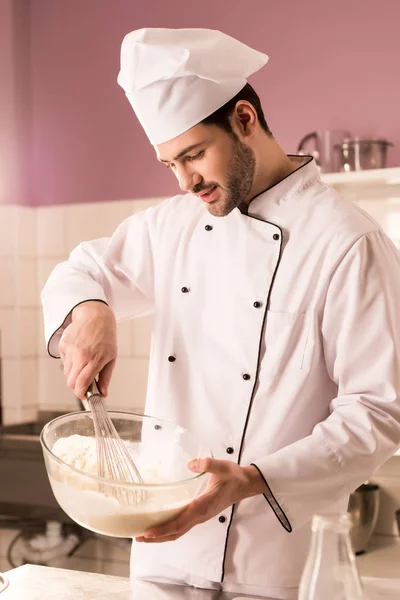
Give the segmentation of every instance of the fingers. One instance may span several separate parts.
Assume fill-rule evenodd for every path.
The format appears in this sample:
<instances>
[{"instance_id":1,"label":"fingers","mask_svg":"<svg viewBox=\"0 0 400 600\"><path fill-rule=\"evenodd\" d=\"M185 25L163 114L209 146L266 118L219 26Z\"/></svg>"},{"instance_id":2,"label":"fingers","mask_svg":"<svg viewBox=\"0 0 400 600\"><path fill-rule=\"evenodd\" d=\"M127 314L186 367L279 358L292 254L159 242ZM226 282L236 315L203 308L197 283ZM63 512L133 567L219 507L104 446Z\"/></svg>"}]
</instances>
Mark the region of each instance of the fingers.
<instances>
[{"instance_id":1,"label":"fingers","mask_svg":"<svg viewBox=\"0 0 400 600\"><path fill-rule=\"evenodd\" d=\"M82 400L85 399L88 388L95 378L97 376L98 370L96 363L90 362L79 371L75 379L74 392L76 397Z\"/></svg>"},{"instance_id":2,"label":"fingers","mask_svg":"<svg viewBox=\"0 0 400 600\"><path fill-rule=\"evenodd\" d=\"M63 363L64 368L63 372L66 379L68 382L69 377L72 367L73 364L70 356L65 354L60 356Z\"/></svg>"},{"instance_id":3,"label":"fingers","mask_svg":"<svg viewBox=\"0 0 400 600\"><path fill-rule=\"evenodd\" d=\"M158 543L177 539L186 533L196 525L205 521L209 518L214 515L213 509L210 510L210 503L208 497L201 497L192 501L180 515L174 520L159 526L147 530L144 535L136 539L137 541L151 543Z\"/></svg>"},{"instance_id":4,"label":"fingers","mask_svg":"<svg viewBox=\"0 0 400 600\"><path fill-rule=\"evenodd\" d=\"M207 472L219 475L230 475L232 468L232 461L220 460L207 457L205 458L199 458L191 460L188 464L188 467L191 471L199 473Z\"/></svg>"},{"instance_id":5,"label":"fingers","mask_svg":"<svg viewBox=\"0 0 400 600\"><path fill-rule=\"evenodd\" d=\"M73 311L72 322L65 329L60 339L59 350L64 367L64 374L69 388L75 392L76 398L85 399L87 389L95 377L99 374L99 387L102 394L107 395L108 388L115 365L117 353L116 324L114 313L105 305L98 302L92 303L88 302L83 304L75 316Z\"/></svg>"},{"instance_id":6,"label":"fingers","mask_svg":"<svg viewBox=\"0 0 400 600\"><path fill-rule=\"evenodd\" d=\"M180 537L187 532L183 532L183 533L176 534L168 536L166 536L162 538L147 538L143 536L136 538L137 543L138 542L151 543L161 543L170 541L174 541Z\"/></svg>"},{"instance_id":7,"label":"fingers","mask_svg":"<svg viewBox=\"0 0 400 600\"><path fill-rule=\"evenodd\" d=\"M100 372L99 374L98 385L100 392L103 397L107 397L108 392L108 388L110 383L113 371L116 363L116 359L114 359L106 364Z\"/></svg>"}]
</instances>

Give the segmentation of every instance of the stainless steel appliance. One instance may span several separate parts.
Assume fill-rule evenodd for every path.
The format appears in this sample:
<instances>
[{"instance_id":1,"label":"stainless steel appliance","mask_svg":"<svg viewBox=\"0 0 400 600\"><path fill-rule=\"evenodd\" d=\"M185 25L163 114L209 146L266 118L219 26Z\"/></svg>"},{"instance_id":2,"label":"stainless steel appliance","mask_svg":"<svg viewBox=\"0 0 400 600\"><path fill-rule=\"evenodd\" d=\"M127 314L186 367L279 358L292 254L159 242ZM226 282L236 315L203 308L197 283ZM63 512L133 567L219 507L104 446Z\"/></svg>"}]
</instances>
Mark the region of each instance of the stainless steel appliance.
<instances>
[{"instance_id":1,"label":"stainless steel appliance","mask_svg":"<svg viewBox=\"0 0 400 600\"><path fill-rule=\"evenodd\" d=\"M353 548L356 555L365 552L368 542L374 530L377 520L379 508L379 498L380 490L378 485L370 483L364 483L355 490L350 496L348 506L348 512L352 515L353 525L350 535Z\"/></svg>"},{"instance_id":2,"label":"stainless steel appliance","mask_svg":"<svg viewBox=\"0 0 400 600\"><path fill-rule=\"evenodd\" d=\"M344 172L386 168L387 164L387 152L389 147L394 145L385 139L363 139L356 137L354 138L345 138L342 142L335 144L335 151L337 155L339 163L339 169Z\"/></svg>"},{"instance_id":3,"label":"stainless steel appliance","mask_svg":"<svg viewBox=\"0 0 400 600\"><path fill-rule=\"evenodd\" d=\"M339 170L338 156L334 149L335 146L350 136L350 132L343 130L330 130L326 131L314 131L308 134L301 139L298 145L297 154L303 154L312 155L323 173L335 172Z\"/></svg>"}]
</instances>

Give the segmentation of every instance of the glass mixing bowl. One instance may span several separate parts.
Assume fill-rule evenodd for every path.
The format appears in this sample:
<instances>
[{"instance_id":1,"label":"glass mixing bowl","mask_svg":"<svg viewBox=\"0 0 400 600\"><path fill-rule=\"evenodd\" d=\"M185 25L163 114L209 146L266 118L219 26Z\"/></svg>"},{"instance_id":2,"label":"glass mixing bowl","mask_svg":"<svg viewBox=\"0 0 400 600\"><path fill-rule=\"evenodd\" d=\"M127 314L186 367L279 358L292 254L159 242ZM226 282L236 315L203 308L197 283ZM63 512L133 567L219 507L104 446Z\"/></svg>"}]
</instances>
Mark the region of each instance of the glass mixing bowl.
<instances>
[{"instance_id":1,"label":"glass mixing bowl","mask_svg":"<svg viewBox=\"0 0 400 600\"><path fill-rule=\"evenodd\" d=\"M186 464L193 458L212 457L212 453L190 432L169 422L149 416L110 410L109 414L119 435L126 443L144 480L144 484L130 484L118 483L78 469L57 457L51 450L58 439L76 435L95 438L93 420L89 412L79 411L58 417L46 424L41 433L40 438L49 480L55 497L62 508L74 521L92 531L115 537L134 537L142 535L148 528L170 521L180 514L191 501L201 494L206 484L207 473L192 473ZM131 503L119 502L119 490L142 500Z\"/></svg>"}]
</instances>

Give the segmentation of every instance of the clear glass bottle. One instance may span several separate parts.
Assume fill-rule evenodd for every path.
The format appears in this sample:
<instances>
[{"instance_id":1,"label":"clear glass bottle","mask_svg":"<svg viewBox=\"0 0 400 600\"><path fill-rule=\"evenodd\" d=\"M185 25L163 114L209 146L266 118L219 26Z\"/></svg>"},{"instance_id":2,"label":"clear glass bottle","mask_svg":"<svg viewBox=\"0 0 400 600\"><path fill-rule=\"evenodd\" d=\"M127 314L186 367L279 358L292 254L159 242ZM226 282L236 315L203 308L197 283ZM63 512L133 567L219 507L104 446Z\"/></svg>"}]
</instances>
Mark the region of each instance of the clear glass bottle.
<instances>
[{"instance_id":1,"label":"clear glass bottle","mask_svg":"<svg viewBox=\"0 0 400 600\"><path fill-rule=\"evenodd\" d=\"M298 600L362 600L364 597L361 583L356 566L354 553L351 545L350 530L352 525L351 516L347 513L331 515L314 515L312 523L312 534L309 552L303 572L300 584Z\"/></svg>"}]
</instances>

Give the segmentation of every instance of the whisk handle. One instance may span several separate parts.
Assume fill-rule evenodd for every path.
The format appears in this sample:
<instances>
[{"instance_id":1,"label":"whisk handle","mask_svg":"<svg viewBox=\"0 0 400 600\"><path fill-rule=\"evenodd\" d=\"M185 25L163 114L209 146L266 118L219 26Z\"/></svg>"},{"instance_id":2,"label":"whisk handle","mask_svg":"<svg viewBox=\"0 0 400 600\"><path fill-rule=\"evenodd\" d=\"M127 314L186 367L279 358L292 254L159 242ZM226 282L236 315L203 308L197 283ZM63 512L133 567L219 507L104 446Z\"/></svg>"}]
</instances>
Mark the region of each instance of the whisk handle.
<instances>
[{"instance_id":1,"label":"whisk handle","mask_svg":"<svg viewBox=\"0 0 400 600\"><path fill-rule=\"evenodd\" d=\"M91 410L89 405L88 400L94 396L101 396L99 389L95 380L93 380L93 381L90 385L85 395L87 399L83 399L82 398L81 403L86 411L88 412Z\"/></svg>"},{"instance_id":2,"label":"whisk handle","mask_svg":"<svg viewBox=\"0 0 400 600\"><path fill-rule=\"evenodd\" d=\"M97 384L96 380L92 380L94 381L92 382L87 390L86 395L86 399L88 400L93 396L101 396L101 394L97 385Z\"/></svg>"}]
</instances>

